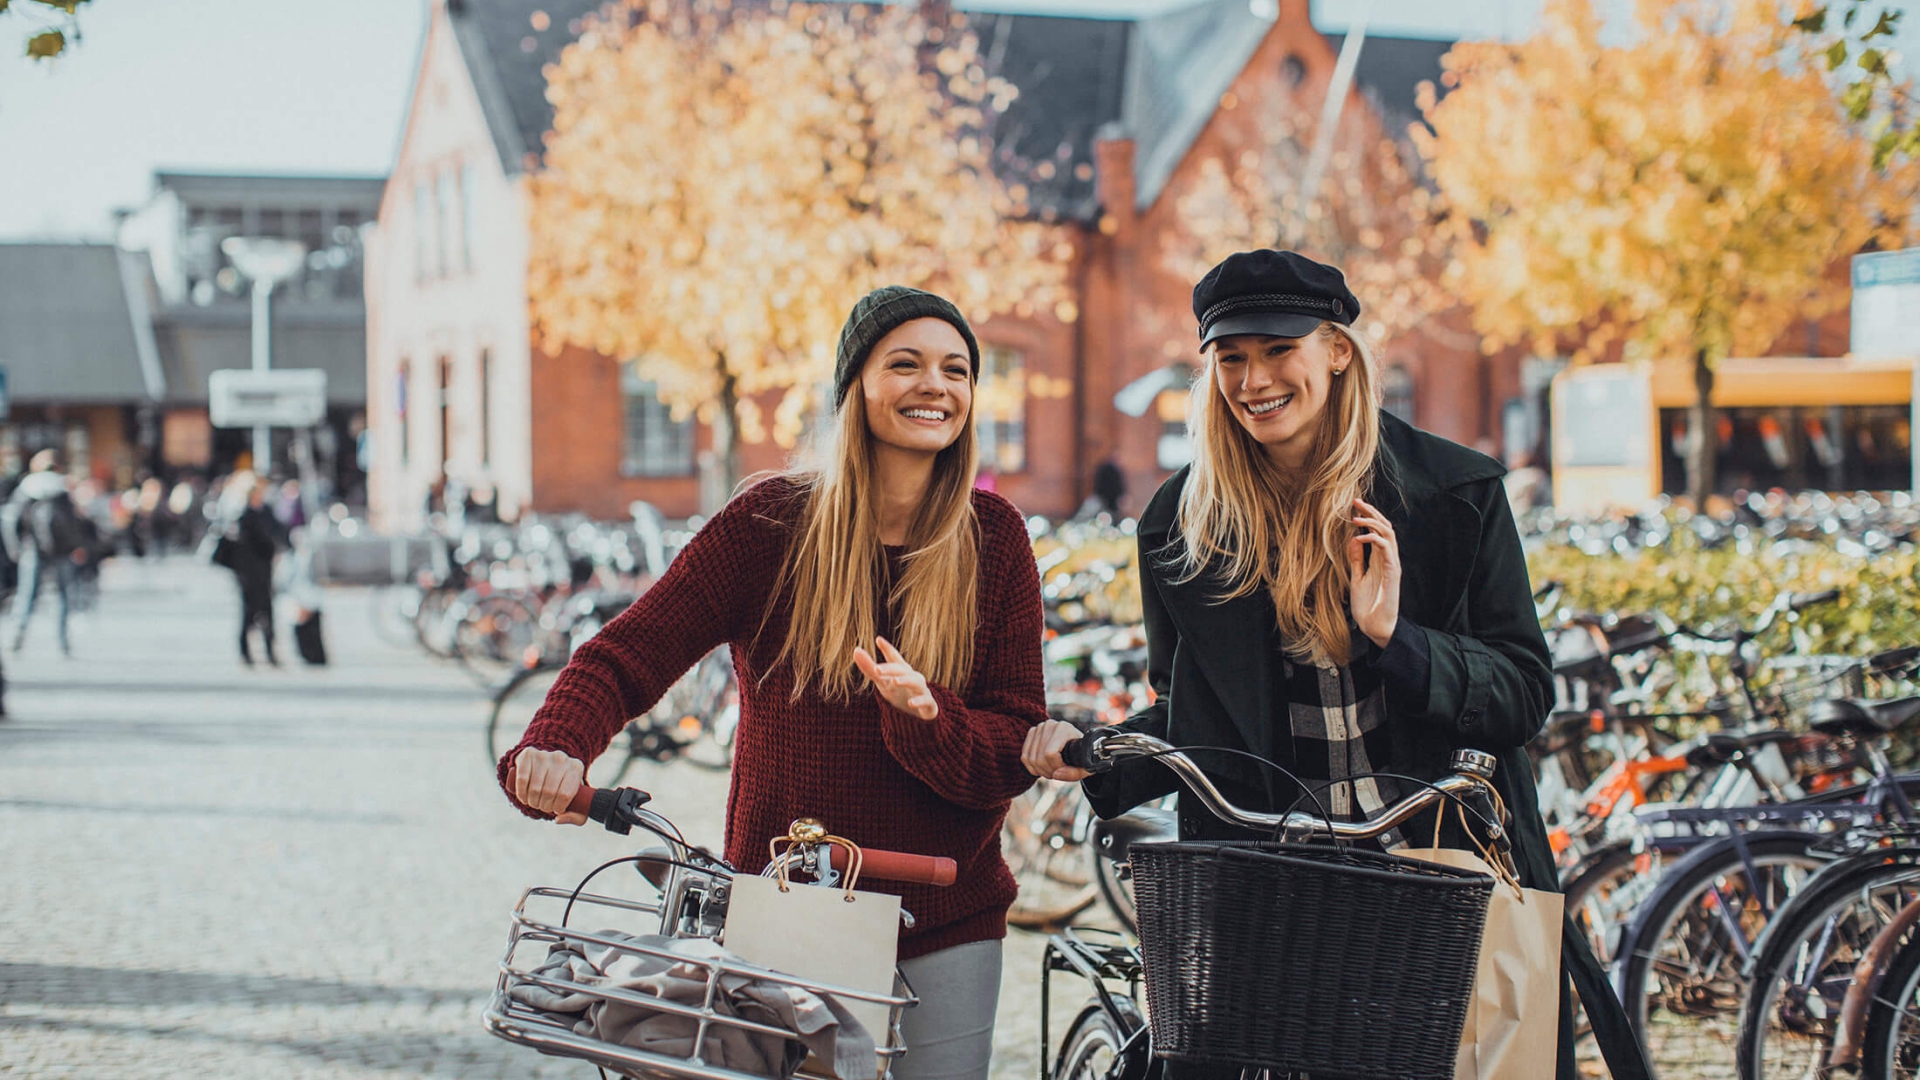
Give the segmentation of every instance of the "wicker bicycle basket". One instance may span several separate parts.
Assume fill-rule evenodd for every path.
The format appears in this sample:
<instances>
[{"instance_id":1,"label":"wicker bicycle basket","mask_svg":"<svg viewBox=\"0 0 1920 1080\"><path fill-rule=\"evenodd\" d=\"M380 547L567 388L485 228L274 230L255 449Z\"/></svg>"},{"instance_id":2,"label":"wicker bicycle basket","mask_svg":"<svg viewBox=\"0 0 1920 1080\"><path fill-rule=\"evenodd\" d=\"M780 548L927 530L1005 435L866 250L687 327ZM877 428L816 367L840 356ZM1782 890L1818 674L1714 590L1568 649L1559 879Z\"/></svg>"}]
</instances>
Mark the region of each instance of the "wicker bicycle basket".
<instances>
[{"instance_id":1,"label":"wicker bicycle basket","mask_svg":"<svg viewBox=\"0 0 1920 1080\"><path fill-rule=\"evenodd\" d=\"M1171 1059L1373 1080L1450 1080L1471 994L1493 878L1484 875L1379 853L1294 844L1173 842L1135 845L1130 852L1155 1053Z\"/></svg>"}]
</instances>

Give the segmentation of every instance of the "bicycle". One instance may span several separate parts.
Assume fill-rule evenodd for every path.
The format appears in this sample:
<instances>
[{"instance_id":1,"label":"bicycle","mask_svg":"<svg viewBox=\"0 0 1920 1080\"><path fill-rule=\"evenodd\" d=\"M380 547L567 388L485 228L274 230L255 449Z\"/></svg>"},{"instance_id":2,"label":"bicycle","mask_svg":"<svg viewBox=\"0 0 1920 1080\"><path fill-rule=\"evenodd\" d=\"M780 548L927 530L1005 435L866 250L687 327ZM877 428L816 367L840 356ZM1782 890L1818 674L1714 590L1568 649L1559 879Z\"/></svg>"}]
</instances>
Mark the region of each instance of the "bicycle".
<instances>
[{"instance_id":1,"label":"bicycle","mask_svg":"<svg viewBox=\"0 0 1920 1080\"><path fill-rule=\"evenodd\" d=\"M636 761L664 763L680 759L713 772L731 768L733 743L739 719L739 701L729 649L723 645L709 653L680 678L651 710L628 721L601 755L587 765L586 782L601 788L616 786ZM566 663L544 660L515 672L494 692L485 731L490 767L518 744Z\"/></svg>"},{"instance_id":2,"label":"bicycle","mask_svg":"<svg viewBox=\"0 0 1920 1080\"><path fill-rule=\"evenodd\" d=\"M1138 948L1116 933L1075 927L1049 937L1043 958L1041 992L1041 1080L1148 1080L1157 1076L1160 1057L1195 1060L1195 1050L1221 1038L1261 1044L1267 1052L1219 1059L1244 1066L1243 1076L1325 1068L1323 1063L1285 1056L1290 1035L1309 1025L1331 1040L1343 1076L1384 1058L1381 1075L1451 1077L1478 944L1477 925L1472 947L1451 958L1456 969L1445 978L1427 979L1404 970L1384 977L1404 976L1423 982L1425 996L1441 1007L1423 1014L1409 1007L1397 1012L1395 1025L1378 1025L1379 1002L1342 993L1317 994L1310 1011L1269 1010L1259 1021L1191 1014L1195 994L1224 1008L1255 1005L1257 979L1207 999L1206 974L1161 935L1162 927L1149 917ZM1447 799L1457 801L1484 827L1491 856L1504 872L1514 874L1511 846L1490 785L1495 759L1474 750L1455 751L1452 773L1397 801L1368 822L1336 822L1313 812L1259 813L1229 803L1184 750L1145 734L1099 729L1066 746L1061 758L1071 766L1104 773L1121 760L1153 758L1174 771L1194 799L1222 821L1293 840L1327 839L1336 843L1372 840ZM1049 1010L1056 971L1086 978L1095 991L1070 1025L1057 1055L1051 1057ZM1215 911L1219 897L1151 895L1164 881L1149 873L1140 880L1150 891L1142 913L1154 914L1180 906ZM1387 855L1368 855L1369 870L1391 867L1416 874L1439 868ZM1194 847L1225 850L1245 845L1141 844L1130 849L1133 858ZM1295 853L1320 852L1331 860L1356 857L1355 850L1284 844L1276 847ZM1320 972L1310 970L1284 981L1311 986ZM1449 993L1461 993L1459 1014L1448 1021ZM1464 875L1490 888L1493 881L1483 875ZM1144 988L1152 1007L1143 1010L1139 1001ZM1156 975L1156 966L1179 969Z\"/></svg>"},{"instance_id":3,"label":"bicycle","mask_svg":"<svg viewBox=\"0 0 1920 1080\"><path fill-rule=\"evenodd\" d=\"M774 1037L790 1048L804 1046L808 1035L766 1008L736 1015L719 1004L743 983L778 984L821 998L885 1007L886 1032L871 1032L883 1080L905 1050L900 1033L900 1013L918 1003L912 989L896 970L892 993L853 990L747 963L716 948L677 949L672 942L717 938L725 927L734 867L712 853L688 843L673 822L645 807L651 795L635 788L595 788L582 785L568 808L623 835L638 827L666 844L603 863L572 889L539 887L527 889L515 906L493 993L482 1015L482 1027L494 1036L556 1056L581 1059L626 1075L683 1080L760 1080L758 1076L702 1060L727 1040ZM837 887L851 860L859 877L936 885L952 885L957 871L953 859L866 849L854 854L827 840L824 826L804 819L795 823L793 848L780 860L793 872L805 872L817 886ZM608 949L608 955L654 964L692 991L671 998L563 974L542 966L555 948ZM655 1038L634 1045L602 1039L574 1012L553 1012L528 1003L529 989L553 995L581 995L597 1003L589 1008L645 1012L648 1024L671 1023L683 1049L676 1054L671 1041ZM633 863L658 898L648 902L585 891L599 873L622 863ZM576 910L595 919L593 931L574 928Z\"/></svg>"}]
</instances>

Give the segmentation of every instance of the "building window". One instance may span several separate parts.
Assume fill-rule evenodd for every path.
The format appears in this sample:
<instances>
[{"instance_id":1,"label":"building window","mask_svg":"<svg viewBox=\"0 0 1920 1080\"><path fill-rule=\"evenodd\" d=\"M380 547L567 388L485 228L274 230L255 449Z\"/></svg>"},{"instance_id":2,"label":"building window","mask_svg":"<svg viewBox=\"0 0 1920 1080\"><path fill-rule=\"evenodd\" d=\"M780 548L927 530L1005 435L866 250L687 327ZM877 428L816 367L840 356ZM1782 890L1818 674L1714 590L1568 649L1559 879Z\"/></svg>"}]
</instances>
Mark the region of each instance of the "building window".
<instances>
[{"instance_id":1,"label":"building window","mask_svg":"<svg viewBox=\"0 0 1920 1080\"><path fill-rule=\"evenodd\" d=\"M674 420L669 409L658 397L655 384L641 378L630 369L623 372L624 426L622 474L631 477L682 476L693 472L693 424L691 420Z\"/></svg>"},{"instance_id":2,"label":"building window","mask_svg":"<svg viewBox=\"0 0 1920 1080\"><path fill-rule=\"evenodd\" d=\"M1017 473L1025 471L1025 411L1026 391L1023 355L1011 349L989 345L982 349L980 379L975 391L975 414L981 467L999 474Z\"/></svg>"},{"instance_id":3,"label":"building window","mask_svg":"<svg viewBox=\"0 0 1920 1080\"><path fill-rule=\"evenodd\" d=\"M1383 409L1410 424L1414 423L1414 379L1403 366L1395 365L1387 368L1383 378Z\"/></svg>"},{"instance_id":4,"label":"building window","mask_svg":"<svg viewBox=\"0 0 1920 1080\"><path fill-rule=\"evenodd\" d=\"M424 183L416 183L414 195L414 205L416 244L416 282L426 282L432 275L432 253L436 245L433 233L433 211L429 187Z\"/></svg>"},{"instance_id":5,"label":"building window","mask_svg":"<svg viewBox=\"0 0 1920 1080\"><path fill-rule=\"evenodd\" d=\"M396 411L398 419L398 438L400 463L403 468L410 462L410 439L411 433L409 413L410 382L411 366L409 361L403 360L398 365L396 380Z\"/></svg>"},{"instance_id":6,"label":"building window","mask_svg":"<svg viewBox=\"0 0 1920 1080\"><path fill-rule=\"evenodd\" d=\"M460 263L461 256L455 249L460 240L460 227L461 217L458 205L458 193L456 189L456 174L450 170L442 170L437 179L438 224L440 241L438 253L438 274L443 277L449 276Z\"/></svg>"},{"instance_id":7,"label":"building window","mask_svg":"<svg viewBox=\"0 0 1920 1080\"><path fill-rule=\"evenodd\" d=\"M491 466L491 390L491 359L489 350L482 349L478 364L480 463L483 468Z\"/></svg>"},{"instance_id":8,"label":"building window","mask_svg":"<svg viewBox=\"0 0 1920 1080\"><path fill-rule=\"evenodd\" d=\"M475 211L474 202L477 173L474 165L468 164L462 167L459 174L459 187L458 196L461 215L461 239L462 269L472 271L474 263Z\"/></svg>"}]
</instances>

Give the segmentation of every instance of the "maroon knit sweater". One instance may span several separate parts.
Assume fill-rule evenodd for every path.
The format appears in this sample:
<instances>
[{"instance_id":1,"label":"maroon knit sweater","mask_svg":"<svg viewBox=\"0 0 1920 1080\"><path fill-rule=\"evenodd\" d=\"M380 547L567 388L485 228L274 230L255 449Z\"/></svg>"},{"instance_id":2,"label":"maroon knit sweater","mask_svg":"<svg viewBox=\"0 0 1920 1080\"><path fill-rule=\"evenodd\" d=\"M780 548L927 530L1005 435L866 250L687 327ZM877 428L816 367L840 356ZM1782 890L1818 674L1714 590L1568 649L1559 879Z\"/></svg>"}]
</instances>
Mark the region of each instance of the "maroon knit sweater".
<instances>
[{"instance_id":1,"label":"maroon knit sweater","mask_svg":"<svg viewBox=\"0 0 1920 1080\"><path fill-rule=\"evenodd\" d=\"M507 765L523 747L562 751L582 761L593 761L629 718L643 714L704 654L723 642L731 646L740 684L741 708L726 820L726 859L742 872L758 872L768 861L768 842L798 817L817 817L834 833L871 848L952 857L958 865L957 882L945 888L864 880L860 887L898 893L917 923L901 937L902 960L960 944L1003 937L1016 885L1000 853L999 832L1009 801L1033 783L1019 759L1028 728L1045 719L1041 647L1043 615L1036 567L1021 514L1003 497L977 490L973 497L980 538L974 665L968 687L931 686L940 714L929 722L898 711L873 692L836 705L812 690L793 701L790 668L773 664L791 622L790 600L772 594L805 500L794 482L774 477L740 494L700 530L657 583L577 651L553 686L521 743L499 763L503 788Z\"/></svg>"}]
</instances>

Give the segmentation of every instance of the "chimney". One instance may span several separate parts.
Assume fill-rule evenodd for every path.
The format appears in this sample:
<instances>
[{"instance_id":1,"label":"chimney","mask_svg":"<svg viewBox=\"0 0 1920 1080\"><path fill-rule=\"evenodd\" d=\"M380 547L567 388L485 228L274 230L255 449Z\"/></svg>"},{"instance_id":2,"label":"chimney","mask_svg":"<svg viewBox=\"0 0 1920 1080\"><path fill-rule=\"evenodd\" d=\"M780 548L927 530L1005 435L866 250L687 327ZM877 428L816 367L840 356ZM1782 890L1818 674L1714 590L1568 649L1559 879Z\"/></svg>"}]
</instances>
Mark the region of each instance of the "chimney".
<instances>
[{"instance_id":1,"label":"chimney","mask_svg":"<svg viewBox=\"0 0 1920 1080\"><path fill-rule=\"evenodd\" d=\"M1103 126L1096 136L1094 147L1096 196L1102 211L1099 226L1101 233L1111 236L1130 234L1136 215L1135 141L1118 125L1111 123Z\"/></svg>"}]
</instances>

